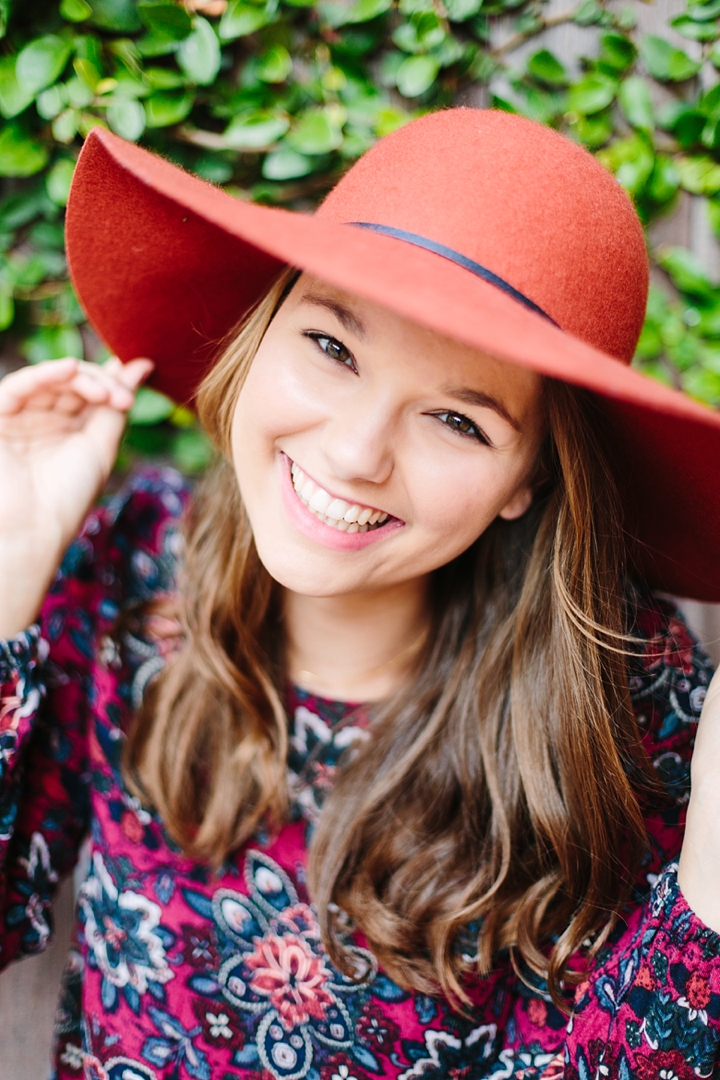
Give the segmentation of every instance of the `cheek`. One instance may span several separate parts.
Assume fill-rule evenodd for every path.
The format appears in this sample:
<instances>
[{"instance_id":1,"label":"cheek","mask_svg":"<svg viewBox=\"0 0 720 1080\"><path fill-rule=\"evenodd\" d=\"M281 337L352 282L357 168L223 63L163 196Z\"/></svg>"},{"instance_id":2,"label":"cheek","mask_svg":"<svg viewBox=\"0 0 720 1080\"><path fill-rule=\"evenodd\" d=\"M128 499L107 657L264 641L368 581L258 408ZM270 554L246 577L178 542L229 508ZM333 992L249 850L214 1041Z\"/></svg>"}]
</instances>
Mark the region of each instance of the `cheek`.
<instances>
[{"instance_id":1,"label":"cheek","mask_svg":"<svg viewBox=\"0 0 720 1080\"><path fill-rule=\"evenodd\" d=\"M478 461L453 470L425 471L417 486L413 502L415 510L414 523L419 524L439 553L453 552L450 558L469 547L485 530L498 515L521 484L527 469L516 464L510 469L492 459L490 452L479 451Z\"/></svg>"}]
</instances>

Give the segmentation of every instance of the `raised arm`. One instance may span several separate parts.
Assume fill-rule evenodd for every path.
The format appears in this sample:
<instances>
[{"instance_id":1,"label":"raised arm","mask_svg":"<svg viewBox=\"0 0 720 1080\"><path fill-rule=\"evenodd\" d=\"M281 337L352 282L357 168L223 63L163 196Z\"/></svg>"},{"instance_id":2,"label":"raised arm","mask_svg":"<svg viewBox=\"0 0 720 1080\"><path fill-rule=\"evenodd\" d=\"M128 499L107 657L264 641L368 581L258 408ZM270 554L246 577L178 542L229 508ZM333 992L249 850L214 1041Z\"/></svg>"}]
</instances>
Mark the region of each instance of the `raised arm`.
<instances>
[{"instance_id":1,"label":"raised arm","mask_svg":"<svg viewBox=\"0 0 720 1080\"><path fill-rule=\"evenodd\" d=\"M71 869L88 822L86 731L89 647L99 592L97 568L91 565L57 573L61 560L112 466L135 387L152 366L144 360L124 367L116 361L100 368L69 359L22 370L0 381L0 630L0 968L16 956L43 948L51 933L51 903L59 879ZM68 553L68 566L82 562L82 539ZM39 625L33 625L43 605Z\"/></svg>"},{"instance_id":2,"label":"raised arm","mask_svg":"<svg viewBox=\"0 0 720 1080\"><path fill-rule=\"evenodd\" d=\"M116 359L103 366L67 359L21 369L0 381L0 611L0 639L12 638L33 622L63 554L80 527L89 508L106 481L114 463L127 412L133 402L135 389L152 368L150 361L138 360L124 366Z\"/></svg>"}]
</instances>

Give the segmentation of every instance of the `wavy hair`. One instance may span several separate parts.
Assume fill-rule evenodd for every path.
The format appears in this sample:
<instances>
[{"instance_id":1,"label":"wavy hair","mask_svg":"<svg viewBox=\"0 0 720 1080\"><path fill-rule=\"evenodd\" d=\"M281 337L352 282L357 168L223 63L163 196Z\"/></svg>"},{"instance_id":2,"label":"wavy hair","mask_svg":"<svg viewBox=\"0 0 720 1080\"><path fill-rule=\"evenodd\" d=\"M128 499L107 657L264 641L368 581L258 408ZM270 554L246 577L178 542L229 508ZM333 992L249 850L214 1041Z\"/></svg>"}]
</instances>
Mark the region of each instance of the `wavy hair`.
<instances>
[{"instance_id":1,"label":"wavy hair","mask_svg":"<svg viewBox=\"0 0 720 1080\"><path fill-rule=\"evenodd\" d=\"M603 451L602 422L591 395L548 379L544 386L549 432L540 465L545 480L528 513L515 522L496 520L466 552L431 576L432 631L411 675L392 699L375 708L372 736L344 765L321 816L310 850L309 881L326 949L341 970L353 974L343 935L347 918L362 931L382 966L403 987L446 994L462 1008L469 971L487 972L499 950L509 949L514 963L547 978L555 1001L562 1004L563 980L574 979L567 962L590 936L598 948L609 932L638 872L647 843L640 800L658 785L641 743L628 692L624 541L616 487ZM125 763L130 786L159 811L170 834L189 853L217 866L254 833L261 821L280 822L286 817L287 721L279 691L284 679L279 589L261 564L228 456L231 422L238 394L267 326L294 279L288 269L243 324L199 388L198 413L219 452L217 464L198 495L186 524L186 551L178 601L185 642L180 652L149 688L128 739Z\"/></svg>"}]
</instances>

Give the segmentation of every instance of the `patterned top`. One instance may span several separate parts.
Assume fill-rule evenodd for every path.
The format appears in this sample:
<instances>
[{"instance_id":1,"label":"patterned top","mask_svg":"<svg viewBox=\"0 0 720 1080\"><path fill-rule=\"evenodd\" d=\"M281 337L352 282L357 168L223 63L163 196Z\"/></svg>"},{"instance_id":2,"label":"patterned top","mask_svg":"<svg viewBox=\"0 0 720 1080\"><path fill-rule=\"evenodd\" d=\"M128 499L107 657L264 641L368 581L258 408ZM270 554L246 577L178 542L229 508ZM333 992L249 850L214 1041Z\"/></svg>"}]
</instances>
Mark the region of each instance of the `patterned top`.
<instances>
[{"instance_id":1,"label":"patterned top","mask_svg":"<svg viewBox=\"0 0 720 1080\"><path fill-rule=\"evenodd\" d=\"M471 1015L461 1016L443 999L399 989L357 942L353 946L368 962L364 979L353 984L333 967L322 947L305 880L307 836L343 750L364 731L362 713L294 690L289 696L291 818L275 836L256 836L216 874L182 854L169 839L159 818L129 794L119 772L123 731L150 677L162 667L169 645L163 635L121 636L115 628L122 606L172 591L178 551L178 520L188 495L180 477L167 469L140 473L109 505L93 514L69 551L44 606L40 624L0 647L0 962L41 950L51 937L51 904L59 879L74 866L83 840L89 833L89 873L79 895L75 935L60 996L53 1074L63 1080L338 1080L544 1077L688 1080L711 1075L720 1055L720 938L691 913L678 888L673 860L680 850L693 732L712 669L669 604L651 599L636 615L646 646L630 662L631 692L647 749L674 798L672 807L648 811L649 850L633 903L577 993L571 1020L556 1010L538 979L520 980L502 955L490 976L473 983Z\"/></svg>"}]
</instances>

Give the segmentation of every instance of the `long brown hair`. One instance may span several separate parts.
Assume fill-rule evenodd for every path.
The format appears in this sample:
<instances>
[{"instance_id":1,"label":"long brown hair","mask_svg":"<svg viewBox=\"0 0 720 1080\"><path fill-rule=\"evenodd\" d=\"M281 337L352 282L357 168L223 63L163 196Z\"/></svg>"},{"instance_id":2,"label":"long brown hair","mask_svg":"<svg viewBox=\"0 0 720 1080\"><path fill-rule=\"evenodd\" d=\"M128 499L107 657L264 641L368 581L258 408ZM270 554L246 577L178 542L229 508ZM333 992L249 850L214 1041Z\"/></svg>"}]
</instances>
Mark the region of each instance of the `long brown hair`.
<instances>
[{"instance_id":1,"label":"long brown hair","mask_svg":"<svg viewBox=\"0 0 720 1080\"><path fill-rule=\"evenodd\" d=\"M617 493L602 447L599 416L589 395L550 380L545 386L549 433L541 464L544 480L529 512L517 522L496 521L463 555L434 573L431 588L432 632L412 678L374 714L373 736L342 769L311 844L309 878L326 948L337 965L351 973L335 913L339 910L361 929L385 971L401 985L466 1001L463 985L469 968L486 973L501 948L547 979L557 1001L569 959L589 936L604 939L635 878L647 843L638 797L655 783L642 748L628 693L623 539ZM277 587L260 562L227 453L233 410L251 361L292 276L289 270L250 316L202 384L198 399L200 417L219 450L219 462L195 501L186 529L186 550L179 602L186 643L177 657L150 686L127 744L126 765L130 785L157 808L169 832L186 851L215 865L250 837L262 819L281 823L286 812L287 722L278 688L283 678L283 640ZM468 960L467 933L477 955Z\"/></svg>"}]
</instances>

